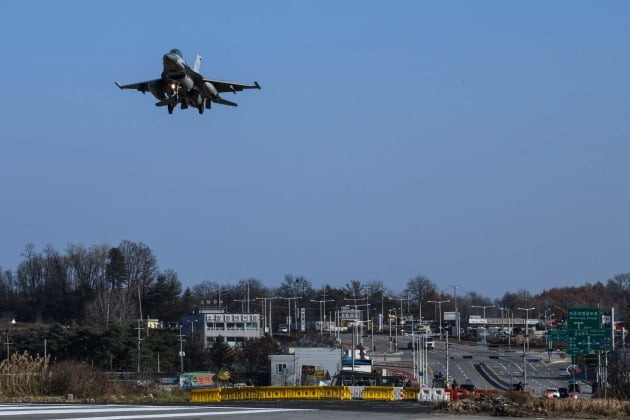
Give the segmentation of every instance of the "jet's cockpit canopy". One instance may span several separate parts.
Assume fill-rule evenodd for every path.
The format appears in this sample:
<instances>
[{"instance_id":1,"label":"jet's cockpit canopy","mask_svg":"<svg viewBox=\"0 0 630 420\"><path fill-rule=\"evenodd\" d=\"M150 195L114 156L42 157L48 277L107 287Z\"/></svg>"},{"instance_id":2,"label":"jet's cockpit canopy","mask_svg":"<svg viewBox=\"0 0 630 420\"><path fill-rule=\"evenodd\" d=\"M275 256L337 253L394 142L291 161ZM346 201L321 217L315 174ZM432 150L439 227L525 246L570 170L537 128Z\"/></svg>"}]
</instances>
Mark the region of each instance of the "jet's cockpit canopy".
<instances>
[{"instance_id":1,"label":"jet's cockpit canopy","mask_svg":"<svg viewBox=\"0 0 630 420\"><path fill-rule=\"evenodd\" d=\"M176 54L181 57L182 57L182 54L180 50L178 49L173 49L168 53L172 54Z\"/></svg>"}]
</instances>

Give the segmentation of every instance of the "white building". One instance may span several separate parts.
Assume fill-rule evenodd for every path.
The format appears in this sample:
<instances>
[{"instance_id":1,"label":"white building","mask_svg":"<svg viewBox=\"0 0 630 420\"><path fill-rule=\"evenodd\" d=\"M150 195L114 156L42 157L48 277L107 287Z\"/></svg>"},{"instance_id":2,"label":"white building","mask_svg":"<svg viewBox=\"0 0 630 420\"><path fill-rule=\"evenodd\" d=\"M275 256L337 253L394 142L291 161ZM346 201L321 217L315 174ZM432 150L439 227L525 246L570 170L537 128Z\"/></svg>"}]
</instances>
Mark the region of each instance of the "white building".
<instances>
[{"instance_id":1,"label":"white building","mask_svg":"<svg viewBox=\"0 0 630 420\"><path fill-rule=\"evenodd\" d=\"M262 337L261 320L260 314L240 313L225 313L224 308L201 307L196 309L196 314L184 318L183 325L183 329L186 335L197 340L203 340L205 347L211 347L220 335L228 345L232 346L250 339Z\"/></svg>"},{"instance_id":2,"label":"white building","mask_svg":"<svg viewBox=\"0 0 630 420\"><path fill-rule=\"evenodd\" d=\"M315 385L330 385L331 380L341 369L341 350L333 348L289 348L289 354L283 355L271 355L270 384L274 386Z\"/></svg>"}]
</instances>

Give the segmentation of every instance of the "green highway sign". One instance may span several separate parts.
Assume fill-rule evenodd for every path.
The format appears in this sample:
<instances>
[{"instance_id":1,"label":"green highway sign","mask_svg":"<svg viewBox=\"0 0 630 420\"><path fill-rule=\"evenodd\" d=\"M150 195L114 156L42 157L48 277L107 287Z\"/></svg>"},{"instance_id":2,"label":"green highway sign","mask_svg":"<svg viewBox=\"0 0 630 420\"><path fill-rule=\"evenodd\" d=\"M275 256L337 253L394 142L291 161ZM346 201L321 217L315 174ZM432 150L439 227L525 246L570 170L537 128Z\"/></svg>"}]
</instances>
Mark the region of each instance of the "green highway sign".
<instances>
[{"instance_id":1,"label":"green highway sign","mask_svg":"<svg viewBox=\"0 0 630 420\"><path fill-rule=\"evenodd\" d=\"M610 329L598 328L592 329L568 330L567 345L567 353L572 354L587 354L591 351L611 349L612 344L611 333Z\"/></svg>"},{"instance_id":2,"label":"green highway sign","mask_svg":"<svg viewBox=\"0 0 630 420\"><path fill-rule=\"evenodd\" d=\"M571 330L594 329L600 328L601 322L601 316L599 308L595 307L593 308L568 308L568 329Z\"/></svg>"},{"instance_id":3,"label":"green highway sign","mask_svg":"<svg viewBox=\"0 0 630 420\"><path fill-rule=\"evenodd\" d=\"M548 330L549 338L549 340L554 341L567 341L568 335L567 329L558 329L554 330Z\"/></svg>"}]
</instances>

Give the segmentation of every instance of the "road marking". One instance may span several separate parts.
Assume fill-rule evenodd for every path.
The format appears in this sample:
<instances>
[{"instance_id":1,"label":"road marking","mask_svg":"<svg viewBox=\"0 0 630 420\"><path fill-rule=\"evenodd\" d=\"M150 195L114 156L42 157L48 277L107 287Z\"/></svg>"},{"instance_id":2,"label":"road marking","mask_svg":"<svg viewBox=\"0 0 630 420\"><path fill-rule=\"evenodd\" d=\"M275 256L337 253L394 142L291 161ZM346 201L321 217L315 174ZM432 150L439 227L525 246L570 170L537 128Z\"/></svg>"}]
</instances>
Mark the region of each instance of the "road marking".
<instances>
[{"instance_id":1,"label":"road marking","mask_svg":"<svg viewBox=\"0 0 630 420\"><path fill-rule=\"evenodd\" d=\"M184 410L193 410L198 408L196 407L166 407L148 406L144 407L120 406L111 406L107 408L58 408L61 406L56 406L53 408L40 408L34 409L34 406L30 406L26 409L18 410L12 408L6 412L0 410L0 416L30 415L33 414L66 414L89 413L123 412L150 411L161 411Z\"/></svg>"},{"instance_id":2,"label":"road marking","mask_svg":"<svg viewBox=\"0 0 630 420\"><path fill-rule=\"evenodd\" d=\"M72 420L125 420L155 418L176 418L224 415L239 415L265 413L300 411L316 411L308 409L264 408L252 407L212 406L150 406L144 405L140 406L124 405L64 405L8 404L4 405L0 404L0 416L15 418L32 415L46 415L48 419L51 414L61 415L92 414L97 415L88 417L71 417ZM58 418L58 420L66 420L67 418Z\"/></svg>"},{"instance_id":3,"label":"road marking","mask_svg":"<svg viewBox=\"0 0 630 420\"><path fill-rule=\"evenodd\" d=\"M187 417L204 416L227 415L238 415L249 414L268 413L279 412L302 411L314 411L316 410L300 409L241 409L243 410L229 411L200 411L184 413L147 414L130 415L110 416L88 417L77 418L73 417L69 419L60 418L52 420L125 420L149 418L176 418Z\"/></svg>"},{"instance_id":4,"label":"road marking","mask_svg":"<svg viewBox=\"0 0 630 420\"><path fill-rule=\"evenodd\" d=\"M0 403L0 412L7 410L23 410L27 407L42 409L55 408L64 407L69 409L74 408L86 407L81 405L61 405L57 404L53 405L47 405L41 404L43 405L35 404L36 405L28 404L9 404L5 405Z\"/></svg>"}]
</instances>

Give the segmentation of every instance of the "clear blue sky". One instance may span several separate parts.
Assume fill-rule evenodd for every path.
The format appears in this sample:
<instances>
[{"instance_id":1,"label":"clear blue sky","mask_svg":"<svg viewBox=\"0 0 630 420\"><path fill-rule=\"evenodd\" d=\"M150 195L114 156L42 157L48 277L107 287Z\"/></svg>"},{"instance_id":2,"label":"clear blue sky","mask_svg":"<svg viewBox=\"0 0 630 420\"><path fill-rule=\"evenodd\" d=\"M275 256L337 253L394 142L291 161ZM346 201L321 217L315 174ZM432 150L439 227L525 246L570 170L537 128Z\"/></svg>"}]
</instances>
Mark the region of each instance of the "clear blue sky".
<instances>
[{"instance_id":1,"label":"clear blue sky","mask_svg":"<svg viewBox=\"0 0 630 420\"><path fill-rule=\"evenodd\" d=\"M473 290L492 297L523 287L536 292L548 287L595 282L630 270L630 82L630 3L626 1L452 2L285 1L117 2L20 1L3 3L0 122L0 266L15 269L26 242L64 249L68 243L117 243L122 239L144 242L154 250L161 267L176 270L185 286L208 280L226 283L252 276L274 286L288 273L307 276L315 286L379 279L394 290L401 290L408 279L421 272L444 288L459 283L461 294ZM247 83L258 80L264 89L224 96L239 103L239 108L217 106L202 116L190 109L169 115L150 95L118 90L112 82L131 83L159 77L163 53L178 47L191 65L197 52L204 56L202 72L208 77Z\"/></svg>"}]
</instances>

